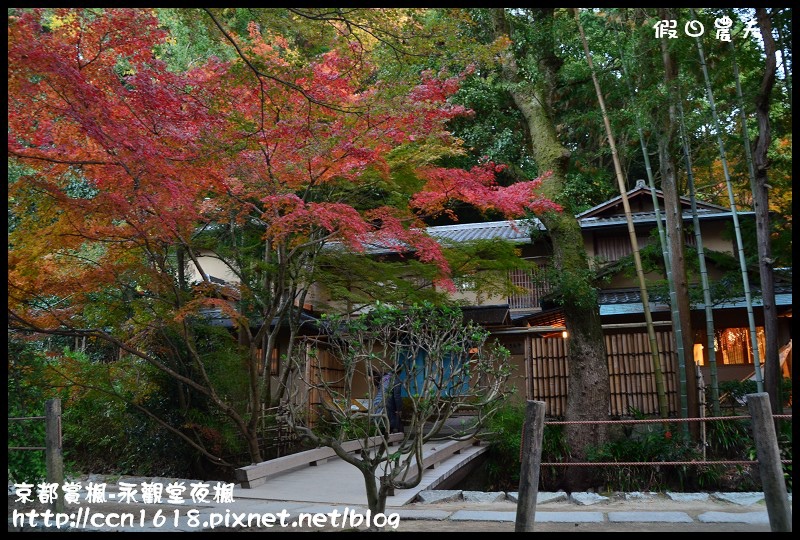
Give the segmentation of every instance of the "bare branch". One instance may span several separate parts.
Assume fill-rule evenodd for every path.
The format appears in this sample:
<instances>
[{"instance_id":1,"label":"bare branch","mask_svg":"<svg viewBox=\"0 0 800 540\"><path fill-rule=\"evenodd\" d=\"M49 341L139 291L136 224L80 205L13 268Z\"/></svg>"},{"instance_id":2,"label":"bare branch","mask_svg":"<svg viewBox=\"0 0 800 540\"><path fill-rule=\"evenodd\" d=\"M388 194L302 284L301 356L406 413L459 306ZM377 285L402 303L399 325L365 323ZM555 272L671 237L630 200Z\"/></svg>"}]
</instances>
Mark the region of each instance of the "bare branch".
<instances>
[{"instance_id":1,"label":"bare branch","mask_svg":"<svg viewBox=\"0 0 800 540\"><path fill-rule=\"evenodd\" d=\"M287 87L299 93L309 102L331 110L347 113L357 113L361 109L355 108L346 108L338 106L318 100L310 95L301 87L291 82L259 70L247 57L237 42L231 34L227 32L221 23L214 15L209 8L201 8L211 19L223 35L232 45L241 59L250 69L255 75L259 81L264 78L271 80Z\"/></svg>"}]
</instances>

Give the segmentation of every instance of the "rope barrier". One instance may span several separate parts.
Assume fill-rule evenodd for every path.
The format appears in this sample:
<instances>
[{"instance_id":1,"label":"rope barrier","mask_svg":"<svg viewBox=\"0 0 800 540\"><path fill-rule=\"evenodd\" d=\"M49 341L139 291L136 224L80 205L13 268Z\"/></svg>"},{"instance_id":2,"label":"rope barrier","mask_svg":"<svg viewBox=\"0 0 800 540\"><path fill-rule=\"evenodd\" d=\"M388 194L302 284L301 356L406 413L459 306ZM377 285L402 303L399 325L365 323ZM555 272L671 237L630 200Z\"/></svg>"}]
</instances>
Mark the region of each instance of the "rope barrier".
<instances>
[{"instance_id":1,"label":"rope barrier","mask_svg":"<svg viewBox=\"0 0 800 540\"><path fill-rule=\"evenodd\" d=\"M663 465L667 466L694 465L754 465L760 463L757 461L745 461L723 460L717 461L684 461L662 462L548 462L539 464L543 467L548 466L656 466ZM793 460L781 460L781 464L791 464Z\"/></svg>"},{"instance_id":2,"label":"rope barrier","mask_svg":"<svg viewBox=\"0 0 800 540\"><path fill-rule=\"evenodd\" d=\"M544 425L572 425L589 424L593 425L602 424L636 424L659 423L690 422L700 422L724 420L746 420L751 419L751 416L725 416L721 417L687 418L674 418L617 420L602 420L580 421L546 421ZM782 415L773 415L773 419L792 419L792 414L784 414Z\"/></svg>"},{"instance_id":3,"label":"rope barrier","mask_svg":"<svg viewBox=\"0 0 800 540\"><path fill-rule=\"evenodd\" d=\"M681 461L659 462L546 462L540 463L540 467L556 467L579 466L589 467L604 466L661 466L712 465L758 465L759 461L723 460L716 461ZM546 425L617 424L644 424L682 422L699 422L725 420L750 420L752 416L722 416L720 417L688 418L674 418L614 420L580 421L549 421L543 423ZM780 415L772 415L773 419L792 419L792 414L782 414ZM781 464L791 464L793 460L781 460Z\"/></svg>"}]
</instances>

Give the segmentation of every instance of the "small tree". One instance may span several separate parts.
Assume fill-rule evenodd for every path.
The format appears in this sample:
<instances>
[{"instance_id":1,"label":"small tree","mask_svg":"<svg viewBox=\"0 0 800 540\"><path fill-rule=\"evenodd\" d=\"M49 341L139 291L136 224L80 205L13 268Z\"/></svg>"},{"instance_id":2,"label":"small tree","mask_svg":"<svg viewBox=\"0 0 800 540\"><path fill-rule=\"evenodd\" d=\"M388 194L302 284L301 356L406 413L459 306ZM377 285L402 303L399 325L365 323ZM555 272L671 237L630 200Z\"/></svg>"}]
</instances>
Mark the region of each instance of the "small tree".
<instances>
[{"instance_id":1,"label":"small tree","mask_svg":"<svg viewBox=\"0 0 800 540\"><path fill-rule=\"evenodd\" d=\"M430 440L447 438L465 440L475 435L506 394L506 382L510 374L508 350L495 342L487 343L488 332L470 321L465 323L459 308L439 307L427 303L402 309L380 304L366 314L354 318L332 317L327 319L327 334L297 349L294 364L298 374L293 380L291 401L287 407L287 420L294 430L315 444L332 448L340 458L358 468L364 477L369 509L374 513L385 511L386 497L395 489L409 489L419 484L423 471L423 444ZM373 374L377 372L392 372L404 395L404 432L398 446L390 448L388 412L380 406ZM324 370L324 364L329 354L341 362L341 371ZM348 440L361 441L361 451L353 454L344 450L342 443ZM313 422L306 421L307 403L321 402ZM469 420L458 423L447 421L460 411L472 411ZM333 378L319 375L331 372L337 373Z\"/></svg>"}]
</instances>

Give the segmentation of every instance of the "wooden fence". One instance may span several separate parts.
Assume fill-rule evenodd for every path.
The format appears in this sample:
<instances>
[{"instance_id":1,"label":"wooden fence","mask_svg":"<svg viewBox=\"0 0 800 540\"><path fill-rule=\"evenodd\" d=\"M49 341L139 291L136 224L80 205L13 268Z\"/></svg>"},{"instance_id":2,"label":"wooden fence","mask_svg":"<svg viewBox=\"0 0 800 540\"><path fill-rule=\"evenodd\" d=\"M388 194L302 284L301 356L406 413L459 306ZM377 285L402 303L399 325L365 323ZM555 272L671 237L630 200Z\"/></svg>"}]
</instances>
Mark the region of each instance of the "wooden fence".
<instances>
[{"instance_id":1,"label":"wooden fence","mask_svg":"<svg viewBox=\"0 0 800 540\"><path fill-rule=\"evenodd\" d=\"M64 469L62 443L62 420L61 399L55 398L45 401L45 416L19 417L8 417L9 422L24 421L45 421L45 446L8 446L9 451L45 451L46 483L56 484L60 489L64 482ZM51 510L55 513L64 512L64 504L63 497L59 496L52 499L50 503ZM32 481L35 479L20 479L24 482Z\"/></svg>"},{"instance_id":2,"label":"wooden fence","mask_svg":"<svg viewBox=\"0 0 800 540\"><path fill-rule=\"evenodd\" d=\"M645 330L606 333L605 338L610 390L609 414L613 417L628 417L640 413L647 415L659 414L658 401L649 340ZM551 418L560 418L565 415L567 402L569 340L561 337L560 333L550 333L548 337L532 334L526 336L525 358L526 366L526 399L546 403L546 415ZM327 352L321 352L309 365L308 379L313 382L308 394L309 424L314 425L318 420L318 413L329 393L321 388L326 385L329 391L345 392L342 383L343 369L336 359ZM677 354L674 349L671 330L655 329L670 414L680 414L679 400Z\"/></svg>"},{"instance_id":3,"label":"wooden fence","mask_svg":"<svg viewBox=\"0 0 800 540\"><path fill-rule=\"evenodd\" d=\"M319 349L315 357L310 358L308 380L312 382L308 392L308 427L314 427L319 421L320 411L324 410L325 404L338 395L344 395L346 391L344 383L345 370L339 361L329 352L323 349Z\"/></svg>"},{"instance_id":4,"label":"wooden fence","mask_svg":"<svg viewBox=\"0 0 800 540\"><path fill-rule=\"evenodd\" d=\"M646 414L658 414L658 403L649 340L646 332L606 333L605 338L611 395L609 412L610 416L630 416L635 412ZM531 335L526 349L527 399L545 402L547 417L564 417L567 399L569 339ZM679 413L677 378L677 355L674 350L671 331L656 330L656 334L670 413Z\"/></svg>"}]
</instances>

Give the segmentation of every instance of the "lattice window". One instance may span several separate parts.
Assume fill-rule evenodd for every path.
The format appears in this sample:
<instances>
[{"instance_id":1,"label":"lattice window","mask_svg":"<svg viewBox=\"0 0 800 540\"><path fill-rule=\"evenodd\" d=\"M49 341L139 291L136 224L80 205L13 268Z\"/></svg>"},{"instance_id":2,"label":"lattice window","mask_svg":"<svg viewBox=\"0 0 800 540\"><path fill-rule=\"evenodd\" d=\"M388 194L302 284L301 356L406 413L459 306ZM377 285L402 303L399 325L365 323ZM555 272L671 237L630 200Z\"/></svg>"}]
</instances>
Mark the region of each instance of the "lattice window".
<instances>
[{"instance_id":1,"label":"lattice window","mask_svg":"<svg viewBox=\"0 0 800 540\"><path fill-rule=\"evenodd\" d=\"M526 291L510 296L509 298L509 309L528 309L541 307L541 299L551 291L552 287L547 278L544 270L540 268L535 270L523 270L519 269L510 271L509 276L512 283L516 286Z\"/></svg>"}]
</instances>

